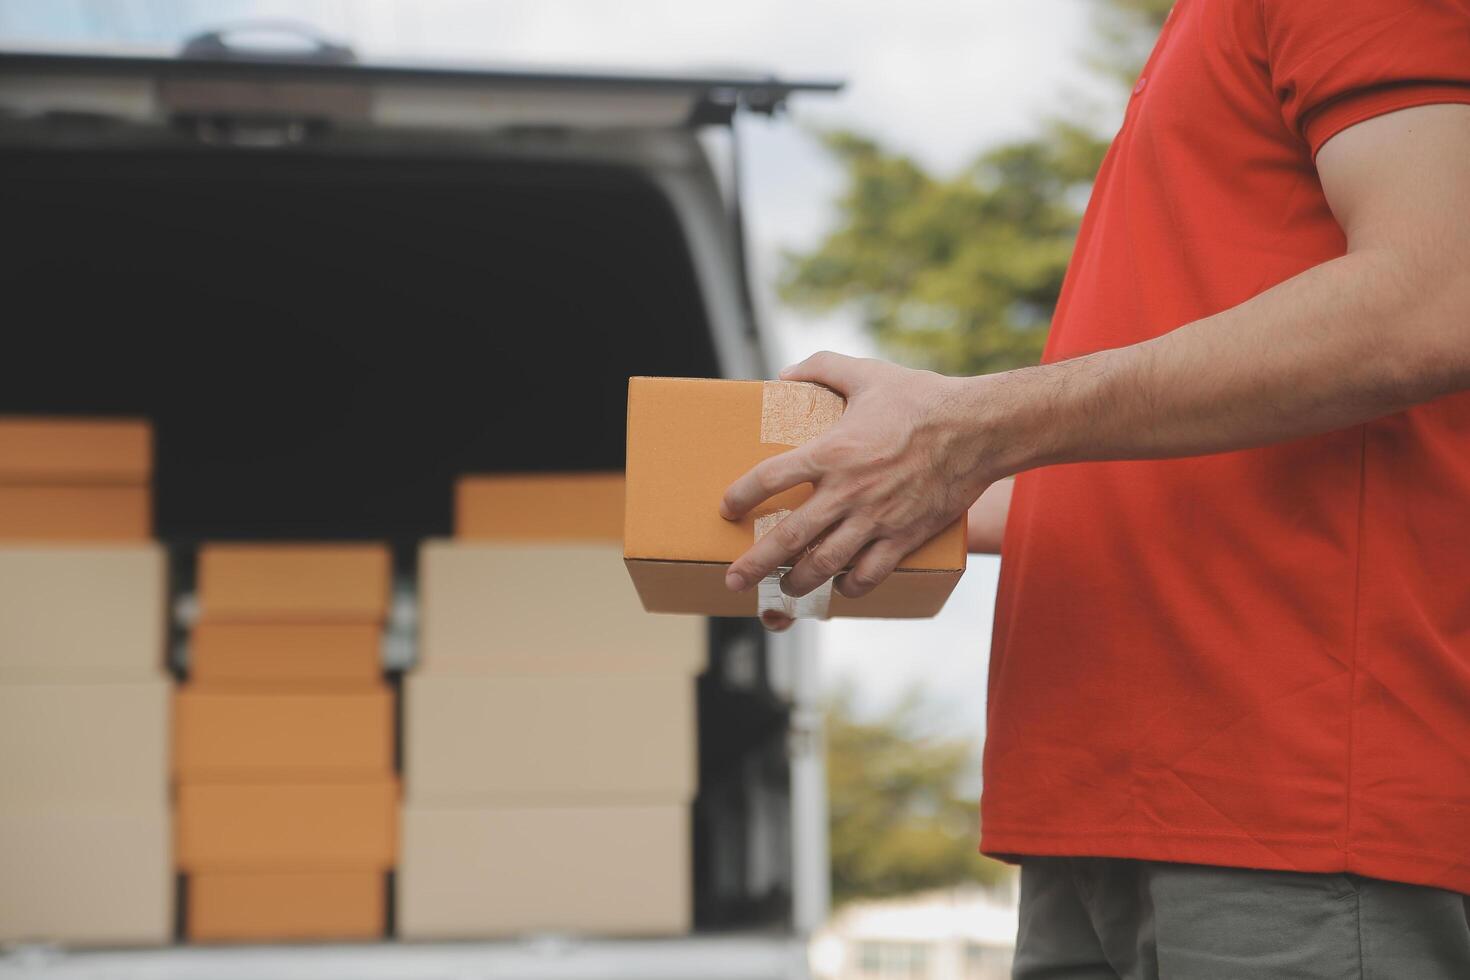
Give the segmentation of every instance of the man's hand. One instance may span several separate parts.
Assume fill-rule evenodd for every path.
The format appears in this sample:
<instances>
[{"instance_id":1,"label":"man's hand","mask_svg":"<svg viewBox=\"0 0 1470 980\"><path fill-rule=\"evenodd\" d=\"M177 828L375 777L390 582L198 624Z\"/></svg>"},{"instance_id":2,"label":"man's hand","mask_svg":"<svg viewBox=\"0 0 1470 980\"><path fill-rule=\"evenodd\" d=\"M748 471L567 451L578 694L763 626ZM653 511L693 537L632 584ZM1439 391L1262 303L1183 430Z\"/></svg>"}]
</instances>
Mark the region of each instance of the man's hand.
<instances>
[{"instance_id":1,"label":"man's hand","mask_svg":"<svg viewBox=\"0 0 1470 980\"><path fill-rule=\"evenodd\" d=\"M741 590L799 556L782 587L799 596L851 566L835 586L843 596L860 597L881 582L903 557L964 511L993 481L1037 466L1091 461L1175 457L1234 451L1345 428L1470 388L1470 156L1470 105L1430 105L1390 113L1352 126L1324 144L1316 160L1326 199L1346 234L1346 252L1229 309L1135 345L991 376L956 379L823 353L782 374L784 379L820 382L847 396L848 408L840 422L819 439L762 463L727 490L722 514L734 520L780 490L811 481L813 497L731 566L726 585Z\"/></svg>"},{"instance_id":2,"label":"man's hand","mask_svg":"<svg viewBox=\"0 0 1470 980\"><path fill-rule=\"evenodd\" d=\"M879 585L902 559L962 514L999 473L978 442L980 429L968 381L869 360L823 352L781 373L782 380L820 383L847 397L847 408L839 422L826 433L801 447L762 462L728 488L720 508L725 519L737 520L774 494L803 483L814 483L814 494L730 566L725 583L733 590L746 590L783 565L794 565L781 581L785 593L801 597L835 576L837 592L855 599Z\"/></svg>"}]
</instances>

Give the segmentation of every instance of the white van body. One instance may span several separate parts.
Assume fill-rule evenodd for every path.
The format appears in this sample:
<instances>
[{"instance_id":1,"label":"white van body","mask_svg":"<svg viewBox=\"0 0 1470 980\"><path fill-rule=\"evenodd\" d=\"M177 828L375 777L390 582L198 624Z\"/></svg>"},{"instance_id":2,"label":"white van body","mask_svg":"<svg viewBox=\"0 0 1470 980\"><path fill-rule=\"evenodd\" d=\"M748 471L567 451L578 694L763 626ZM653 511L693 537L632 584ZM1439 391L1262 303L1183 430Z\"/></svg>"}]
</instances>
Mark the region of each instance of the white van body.
<instances>
[{"instance_id":1,"label":"white van body","mask_svg":"<svg viewBox=\"0 0 1470 980\"><path fill-rule=\"evenodd\" d=\"M619 465L614 399L629 373L696 373L759 378L769 373L745 275L733 120L740 112L777 112L792 94L838 87L755 76L655 76L344 63L340 58L239 57L204 46L184 57L65 52L0 52L0 207L7 233L7 367L0 412L146 413L231 434L246 428L236 412L357 399L349 382L325 394L294 390L297 374L270 370L299 347L303 364L342 353L341 377L370 374L377 394L353 406L383 428L442 394L420 376L430 363L452 373L481 358L496 388L527 376L599 393L536 436L482 444L470 428L456 434L454 467L482 471L502 457L522 469L607 469ZM568 936L466 944L161 949L132 951L21 949L0 956L0 977L214 978L257 977L777 978L806 976L805 937L826 918L828 899L825 783L815 654L802 629L767 638L749 624L728 623L711 630L711 699L739 719L758 707L780 741L725 745L747 775L727 778L726 837L707 836L696 876L696 933L686 938L614 941ZM234 472L215 459L176 454L166 435L160 445L159 535L182 555L176 577L187 588L190 544L213 536L279 536L297 526L281 484L299 468L308 487L361 463L361 447L333 448L276 426L282 462L261 485L226 491ZM447 531L447 506L419 522L420 485L404 479L342 516L327 505L346 483L301 506L301 527L312 536L420 537ZM477 298L491 342L471 327L441 328L434 311L377 322L384 303L411 302L415 286L393 277L435 277L479 247L482 237L499 266L444 280L458 311ZM547 273L467 210L459 223L435 182L511 221L537 254L560 255L548 225L567 223L570 240L598 242L598 255L567 254L568 268ZM629 283L585 207L534 214L535 202L590 201L606 186L609 222L639 225L655 198L667 214L646 224L659 249L626 240L641 281ZM417 447L411 435L383 439L377 476L437 465L444 446ZM367 252L368 219L329 251L332 223L369 205L382 207L388 251ZM618 286L607 324L572 330L574 311L600 307L578 291ZM463 239L451 246L412 222L424 201ZM456 406L499 396L454 382ZM315 234L310 267L281 257ZM476 172L506 175L514 188L498 198L493 176L476 186ZM686 294L693 306L662 310L661 292ZM260 402L238 409L222 393L252 390ZM417 196L397 210L384 189L400 186ZM402 594L412 607L412 557L400 571ZM286 200L291 213L272 227L261 214ZM339 210L314 219L313 195ZM334 199L359 184L372 190L359 200ZM523 304L502 318L497 295ZM678 255L662 272L646 255ZM243 452L271 460L271 450L251 442ZM275 324L301 311L290 333Z\"/></svg>"}]
</instances>

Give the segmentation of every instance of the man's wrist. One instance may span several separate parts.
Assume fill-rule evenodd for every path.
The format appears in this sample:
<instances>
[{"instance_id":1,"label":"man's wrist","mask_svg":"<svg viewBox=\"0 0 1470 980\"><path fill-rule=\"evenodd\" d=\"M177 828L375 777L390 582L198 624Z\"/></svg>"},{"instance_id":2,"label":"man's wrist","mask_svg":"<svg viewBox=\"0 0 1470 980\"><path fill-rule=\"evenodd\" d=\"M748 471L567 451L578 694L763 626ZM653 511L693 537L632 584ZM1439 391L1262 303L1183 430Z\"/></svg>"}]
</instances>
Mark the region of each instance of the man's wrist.
<instances>
[{"instance_id":1,"label":"man's wrist","mask_svg":"<svg viewBox=\"0 0 1470 980\"><path fill-rule=\"evenodd\" d=\"M989 482L1037 467L1109 458L1121 450L1149 452L1149 439L1142 438L1152 430L1146 395L1150 389L1149 344L1104 351L1051 364L962 379L964 411L971 422L969 451L976 454ZM1144 429L1125 437L1119 430L1131 426Z\"/></svg>"},{"instance_id":2,"label":"man's wrist","mask_svg":"<svg viewBox=\"0 0 1470 980\"><path fill-rule=\"evenodd\" d=\"M1059 461L1064 449L1059 425L1051 404L1056 393L1056 385L1048 367L1033 367L957 380L961 391L957 401L964 420L964 444L960 449L979 471L981 483L988 484L1038 466Z\"/></svg>"}]
</instances>

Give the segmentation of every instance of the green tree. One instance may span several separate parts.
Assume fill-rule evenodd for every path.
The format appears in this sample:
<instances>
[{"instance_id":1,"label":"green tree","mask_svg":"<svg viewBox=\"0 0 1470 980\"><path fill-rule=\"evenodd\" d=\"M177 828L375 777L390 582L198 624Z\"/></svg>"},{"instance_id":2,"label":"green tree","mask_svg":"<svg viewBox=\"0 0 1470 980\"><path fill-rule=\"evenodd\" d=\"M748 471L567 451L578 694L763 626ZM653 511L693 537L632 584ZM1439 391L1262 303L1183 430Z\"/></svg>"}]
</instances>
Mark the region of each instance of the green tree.
<instances>
[{"instance_id":1,"label":"green tree","mask_svg":"<svg viewBox=\"0 0 1470 980\"><path fill-rule=\"evenodd\" d=\"M919 701L911 697L886 717L864 722L854 717L850 695L838 696L827 715L827 739L832 879L834 903L961 884L992 882L1003 873L1003 866L980 855L976 849L977 800L962 791L966 780L974 777L978 764L970 745L962 740L923 737L916 734Z\"/></svg>"},{"instance_id":2,"label":"green tree","mask_svg":"<svg viewBox=\"0 0 1470 980\"><path fill-rule=\"evenodd\" d=\"M1080 222L1081 206L1106 149L1107 138L1079 120L1059 119L1047 122L1037 137L992 148L952 177L931 174L912 158L887 150L871 138L844 131L822 134L823 144L845 169L848 182L838 201L838 224L811 253L787 255L778 289L783 299L796 307L817 310L854 308L888 354L901 361L950 373L984 373L1034 363L1041 352ZM1171 5L1163 0L1102 0L1097 13L1098 51L1089 61L1108 78L1132 78Z\"/></svg>"}]
</instances>

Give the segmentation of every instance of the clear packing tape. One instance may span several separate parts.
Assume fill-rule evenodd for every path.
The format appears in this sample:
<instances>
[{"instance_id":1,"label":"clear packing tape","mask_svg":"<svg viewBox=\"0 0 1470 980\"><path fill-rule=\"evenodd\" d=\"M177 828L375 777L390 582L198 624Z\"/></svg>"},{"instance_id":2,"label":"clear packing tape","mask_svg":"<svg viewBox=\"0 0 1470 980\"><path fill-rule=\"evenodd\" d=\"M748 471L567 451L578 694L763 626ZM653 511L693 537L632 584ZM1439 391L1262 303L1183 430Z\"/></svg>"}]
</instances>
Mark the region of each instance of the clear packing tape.
<instances>
[{"instance_id":1,"label":"clear packing tape","mask_svg":"<svg viewBox=\"0 0 1470 980\"><path fill-rule=\"evenodd\" d=\"M840 418L845 408L844 398L829 389L818 385L796 382L769 381L763 385L760 427L760 443L797 447L824 433ZM787 596L781 589L781 579L791 566L782 566L758 584L758 614L763 620L769 611L793 619L828 619L833 584L830 579L804 597ZM777 526L791 511L782 508L756 517L754 523L754 538L758 540Z\"/></svg>"}]
</instances>

